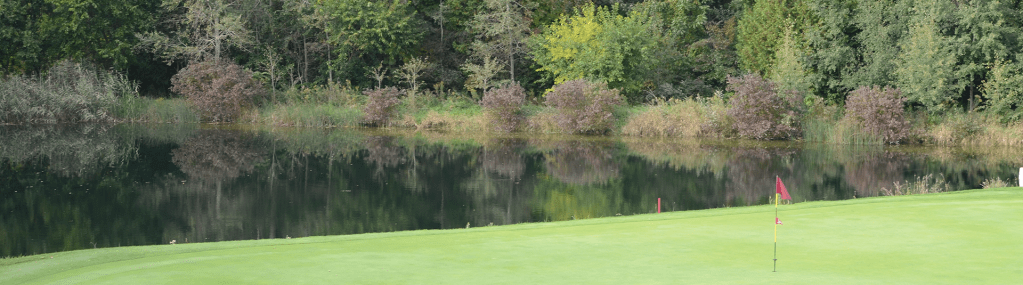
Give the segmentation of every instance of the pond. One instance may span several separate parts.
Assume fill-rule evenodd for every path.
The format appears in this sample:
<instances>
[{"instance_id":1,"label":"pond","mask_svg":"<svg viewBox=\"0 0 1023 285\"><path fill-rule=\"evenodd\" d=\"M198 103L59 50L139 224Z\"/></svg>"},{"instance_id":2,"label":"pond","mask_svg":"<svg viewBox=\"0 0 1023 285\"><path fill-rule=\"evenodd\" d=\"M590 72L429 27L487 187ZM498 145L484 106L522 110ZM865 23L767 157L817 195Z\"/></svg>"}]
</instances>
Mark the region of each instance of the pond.
<instances>
[{"instance_id":1,"label":"pond","mask_svg":"<svg viewBox=\"0 0 1023 285\"><path fill-rule=\"evenodd\" d=\"M656 212L659 197L664 212L765 204L773 199L775 175L783 180L795 202L847 199L922 191L949 191L977 188L987 179L1000 178L1014 184L1023 151L1010 148L964 148L825 145L782 142L708 141L537 135L464 135L367 129L261 129L243 126L191 125L124 125L1 126L0 136L0 257L104 247L314 236L427 229L445 229L591 218Z\"/></svg>"}]
</instances>

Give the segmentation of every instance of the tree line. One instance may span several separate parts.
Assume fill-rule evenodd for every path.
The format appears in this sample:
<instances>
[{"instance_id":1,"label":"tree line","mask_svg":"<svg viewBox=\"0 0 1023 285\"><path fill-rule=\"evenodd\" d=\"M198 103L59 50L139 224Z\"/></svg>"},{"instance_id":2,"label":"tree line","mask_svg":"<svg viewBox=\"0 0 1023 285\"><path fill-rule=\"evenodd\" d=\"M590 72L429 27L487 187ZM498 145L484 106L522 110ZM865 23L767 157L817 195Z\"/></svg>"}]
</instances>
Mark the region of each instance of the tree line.
<instances>
[{"instance_id":1,"label":"tree line","mask_svg":"<svg viewBox=\"0 0 1023 285\"><path fill-rule=\"evenodd\" d=\"M620 91L633 104L652 100L712 95L727 88L728 78L753 73L773 81L777 89L808 103L815 100L843 104L850 92L860 87L885 86L899 89L908 107L937 115L953 110L987 110L1017 121L1023 87L1023 17L1020 0L702 0L569 0L385 0L381 1L321 0L278 1L274 0L1 0L0 5L0 66L5 75L39 74L63 59L88 62L122 73L140 83L145 93L164 97L170 89L171 77L192 63L239 64L268 91L346 83L361 90L399 85L414 91L423 88L476 95L505 83L519 83L535 99L555 85L579 79L601 82Z\"/></svg>"}]
</instances>

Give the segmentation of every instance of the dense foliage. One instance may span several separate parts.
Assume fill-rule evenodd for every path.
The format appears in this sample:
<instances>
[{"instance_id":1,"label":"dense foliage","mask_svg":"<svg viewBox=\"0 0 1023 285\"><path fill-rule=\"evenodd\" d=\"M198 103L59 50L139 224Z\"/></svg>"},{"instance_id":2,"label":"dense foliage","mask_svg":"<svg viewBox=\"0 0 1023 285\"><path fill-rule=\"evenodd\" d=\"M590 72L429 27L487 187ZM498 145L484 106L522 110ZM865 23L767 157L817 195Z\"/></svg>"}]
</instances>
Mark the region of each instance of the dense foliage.
<instances>
[{"instance_id":1,"label":"dense foliage","mask_svg":"<svg viewBox=\"0 0 1023 285\"><path fill-rule=\"evenodd\" d=\"M112 120L112 110L117 103L117 96L135 96L135 86L123 76L98 69L93 65L76 63L69 61L61 61L47 71L45 76L11 76L0 79L0 123L45 123L95 122Z\"/></svg>"},{"instance_id":2,"label":"dense foliage","mask_svg":"<svg viewBox=\"0 0 1023 285\"><path fill-rule=\"evenodd\" d=\"M177 74L172 79L173 86L171 90L182 95L200 111L205 118L215 122L225 122L234 121L243 109L252 105L253 98L261 93L262 89L252 77L251 72L244 70L238 64L226 63L219 64L212 61L205 61L191 64Z\"/></svg>"},{"instance_id":3,"label":"dense foliage","mask_svg":"<svg viewBox=\"0 0 1023 285\"><path fill-rule=\"evenodd\" d=\"M741 137L756 139L782 139L792 137L798 130L798 102L793 94L786 94L777 92L775 84L756 74L748 74L741 77L730 77L728 90L736 93L731 99L732 108L728 110L729 115L735 120L734 127Z\"/></svg>"},{"instance_id":4,"label":"dense foliage","mask_svg":"<svg viewBox=\"0 0 1023 285\"><path fill-rule=\"evenodd\" d=\"M365 117L365 121L369 124L379 126L385 125L389 121L395 116L397 106L401 103L398 97L402 93L399 89L392 87L387 88L363 91L369 99L364 109Z\"/></svg>"},{"instance_id":5,"label":"dense foliage","mask_svg":"<svg viewBox=\"0 0 1023 285\"><path fill-rule=\"evenodd\" d=\"M706 97L726 89L726 78L753 72L772 81L780 91L797 93L807 102L818 100L841 106L850 92L862 86L889 86L901 90L908 111L918 111L936 118L951 112L986 110L1008 122L1020 119L1023 82L1023 5L1020 0L945 1L941 0L784 0L739 1L653 0L605 1L495 0L368 1L338 0L313 1L195 0L95 0L84 1L4 0L0 2L0 74L37 76L63 59L96 63L100 69L111 69L140 83L147 96L167 96L171 77L191 62L224 61L244 66L264 88L283 91L337 84L363 90L409 83L418 94L458 94L478 100L486 90L507 83L518 83L535 102L555 85L578 79L604 83L622 93L633 105L671 98ZM412 82L396 72L411 64L423 67Z\"/></svg>"},{"instance_id":6,"label":"dense foliage","mask_svg":"<svg viewBox=\"0 0 1023 285\"><path fill-rule=\"evenodd\" d=\"M617 89L610 89L603 83L593 83L579 79L565 82L555 86L551 92L546 95L546 104L556 110L554 117L556 123L565 133L591 134L596 133L604 133L610 130L614 122L614 108L624 103Z\"/></svg>"},{"instance_id":7,"label":"dense foliage","mask_svg":"<svg viewBox=\"0 0 1023 285\"><path fill-rule=\"evenodd\" d=\"M853 91L848 98L846 104L847 111L845 115L847 119L853 120L869 133L882 139L885 143L896 144L906 139L909 135L909 124L904 115L904 99L899 89L875 87L861 87Z\"/></svg>"},{"instance_id":8,"label":"dense foliage","mask_svg":"<svg viewBox=\"0 0 1023 285\"><path fill-rule=\"evenodd\" d=\"M489 90L485 93L480 103L490 118L491 123L496 131L509 132L515 130L518 126L522 124L525 118L521 110L526 98L525 90L519 84L507 84L500 87Z\"/></svg>"}]
</instances>

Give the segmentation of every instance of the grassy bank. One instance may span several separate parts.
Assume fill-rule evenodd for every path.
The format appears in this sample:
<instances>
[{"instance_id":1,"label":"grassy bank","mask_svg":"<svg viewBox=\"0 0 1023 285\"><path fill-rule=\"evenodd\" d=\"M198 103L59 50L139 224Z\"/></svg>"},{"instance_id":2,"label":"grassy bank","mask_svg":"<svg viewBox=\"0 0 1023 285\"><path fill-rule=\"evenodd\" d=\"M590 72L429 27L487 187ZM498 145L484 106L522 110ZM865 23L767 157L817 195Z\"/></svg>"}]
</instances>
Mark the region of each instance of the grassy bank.
<instances>
[{"instance_id":1,"label":"grassy bank","mask_svg":"<svg viewBox=\"0 0 1023 285\"><path fill-rule=\"evenodd\" d=\"M729 114L730 103L719 97L661 101L656 100L648 104L625 106L616 108L613 125L608 135L639 137L685 138L736 138L738 131L734 125L735 121ZM981 112L971 113L953 113L947 116L933 117L923 113L909 115L908 138L902 143L954 146L1023 146L1023 125L1017 122L1003 122L997 117ZM289 99L247 112L239 121L259 125L329 127L355 127L364 125L365 96L350 92L346 95L327 96L330 92L311 92L302 100ZM443 98L433 94L424 94L414 102L404 98L392 118L383 127L468 133L493 132L501 119L487 114L476 101L461 94L448 94ZM869 133L855 123L843 118L844 111L841 107L820 105L807 110L799 120L799 135L789 139L835 144L880 145L886 141ZM555 116L561 111L537 102L528 102L520 109L525 121L514 131L537 134L564 133L558 126ZM344 104L330 103L343 100ZM329 98L346 98L341 100Z\"/></svg>"},{"instance_id":2,"label":"grassy bank","mask_svg":"<svg viewBox=\"0 0 1023 285\"><path fill-rule=\"evenodd\" d=\"M653 283L842 284L886 283L915 284L1013 283L1023 278L1023 249L1017 242L1023 238L1023 193L1016 187L937 194L804 203L782 206L778 240L778 272L772 272L773 207L765 206L719 209L547 223L449 230L435 230L324 237L114 248L68 252L0 260L0 284L82 283L91 284L159 283L425 283L532 283L617 284Z\"/></svg>"},{"instance_id":3,"label":"grassy bank","mask_svg":"<svg viewBox=\"0 0 1023 285\"><path fill-rule=\"evenodd\" d=\"M133 83L118 74L71 62L63 62L39 77L13 76L0 79L0 124L106 122L193 123L201 121L200 114L190 102L182 98L152 98L139 96ZM616 105L607 128L598 128L590 133L639 137L689 138L738 138L750 124L735 116L733 103L720 93L710 98L656 99L641 105ZM295 88L255 98L254 106L245 110L232 121L259 125L315 127L354 127L367 125L368 95L348 85L333 84L308 88ZM901 143L955 146L1023 146L1023 124L992 113L950 111L940 116L919 111L906 116L908 121L905 128L897 130ZM414 96L403 95L387 121L376 126L469 133L493 132L501 125L507 126L511 117L498 116L480 106L480 99L450 90L446 92L423 91ZM881 145L887 141L864 129L864 123L850 120L841 106L826 104L819 100L786 121L794 128L790 135L761 139L781 139L838 144ZM513 105L517 113L513 131L528 133L577 133L578 130L563 129L565 119L558 116L571 112L547 105L536 99Z\"/></svg>"}]
</instances>

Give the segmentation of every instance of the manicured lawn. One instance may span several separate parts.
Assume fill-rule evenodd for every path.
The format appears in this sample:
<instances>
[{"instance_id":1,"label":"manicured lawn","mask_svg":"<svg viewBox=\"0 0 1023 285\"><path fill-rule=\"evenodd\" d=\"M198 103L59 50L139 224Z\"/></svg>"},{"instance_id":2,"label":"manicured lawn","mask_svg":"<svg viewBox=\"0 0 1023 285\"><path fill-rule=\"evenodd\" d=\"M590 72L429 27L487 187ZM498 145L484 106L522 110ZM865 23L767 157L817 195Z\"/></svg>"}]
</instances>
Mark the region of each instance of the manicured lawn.
<instances>
[{"instance_id":1,"label":"manicured lawn","mask_svg":"<svg viewBox=\"0 0 1023 285\"><path fill-rule=\"evenodd\" d=\"M778 272L772 272L774 207L764 206L697 211L454 230L437 230L309 238L132 247L86 250L0 260L0 284L84 283L89 284L216 284L227 283L254 284L392 284L396 283L615 284L878 284L1017 284L1023 281L1023 188L1005 188L927 195L875 198L828 202L810 202L781 206L778 253Z\"/></svg>"}]
</instances>

